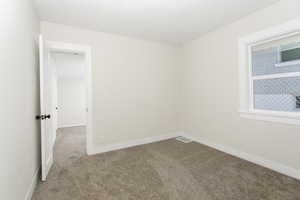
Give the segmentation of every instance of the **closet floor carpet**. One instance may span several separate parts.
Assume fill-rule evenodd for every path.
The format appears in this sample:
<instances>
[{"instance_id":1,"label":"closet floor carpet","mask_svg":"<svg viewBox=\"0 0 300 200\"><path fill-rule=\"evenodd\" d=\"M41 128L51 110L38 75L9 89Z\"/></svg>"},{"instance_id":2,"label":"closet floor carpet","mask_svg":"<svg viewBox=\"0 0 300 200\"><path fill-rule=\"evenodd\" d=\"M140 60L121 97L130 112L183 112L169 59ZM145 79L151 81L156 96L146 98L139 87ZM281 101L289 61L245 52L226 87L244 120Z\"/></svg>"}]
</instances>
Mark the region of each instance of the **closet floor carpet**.
<instances>
[{"instance_id":1,"label":"closet floor carpet","mask_svg":"<svg viewBox=\"0 0 300 200\"><path fill-rule=\"evenodd\" d=\"M85 127L59 129L54 151L54 164L49 174L46 182L39 182L32 200L300 200L300 181L283 175L265 168L229 155L203 145L194 142L186 144L173 139L91 156L85 155Z\"/></svg>"}]
</instances>

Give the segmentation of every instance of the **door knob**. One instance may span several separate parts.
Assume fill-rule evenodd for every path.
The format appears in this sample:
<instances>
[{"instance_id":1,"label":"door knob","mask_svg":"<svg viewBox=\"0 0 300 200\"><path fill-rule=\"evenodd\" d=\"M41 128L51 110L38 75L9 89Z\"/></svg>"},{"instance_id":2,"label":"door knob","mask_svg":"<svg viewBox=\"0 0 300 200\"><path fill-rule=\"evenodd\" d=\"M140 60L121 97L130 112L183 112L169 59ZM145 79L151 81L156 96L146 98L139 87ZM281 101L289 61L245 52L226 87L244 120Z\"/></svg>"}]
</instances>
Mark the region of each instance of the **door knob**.
<instances>
[{"instance_id":1,"label":"door knob","mask_svg":"<svg viewBox=\"0 0 300 200\"><path fill-rule=\"evenodd\" d=\"M51 117L51 115L49 114L47 115L37 115L36 118L38 120L44 120L52 118Z\"/></svg>"},{"instance_id":2,"label":"door knob","mask_svg":"<svg viewBox=\"0 0 300 200\"><path fill-rule=\"evenodd\" d=\"M50 119L51 117L51 115L49 114L47 115L45 115L45 119Z\"/></svg>"},{"instance_id":3,"label":"door knob","mask_svg":"<svg viewBox=\"0 0 300 200\"><path fill-rule=\"evenodd\" d=\"M37 115L36 118L38 120L44 120L45 119L45 115Z\"/></svg>"}]
</instances>

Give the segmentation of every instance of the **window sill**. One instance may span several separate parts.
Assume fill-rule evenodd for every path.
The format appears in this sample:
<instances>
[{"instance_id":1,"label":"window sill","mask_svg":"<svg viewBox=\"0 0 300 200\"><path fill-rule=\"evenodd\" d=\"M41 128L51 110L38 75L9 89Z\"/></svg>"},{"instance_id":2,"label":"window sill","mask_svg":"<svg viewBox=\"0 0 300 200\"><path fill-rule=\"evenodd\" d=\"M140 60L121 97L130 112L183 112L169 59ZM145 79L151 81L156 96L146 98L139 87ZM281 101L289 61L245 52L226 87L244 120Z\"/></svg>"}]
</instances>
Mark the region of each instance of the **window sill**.
<instances>
[{"instance_id":1,"label":"window sill","mask_svg":"<svg viewBox=\"0 0 300 200\"><path fill-rule=\"evenodd\" d=\"M300 113L285 112L275 111L257 110L253 110L255 111L239 111L240 115L240 117L248 119L260 120L265 121L281 123L297 125L300 125Z\"/></svg>"}]
</instances>

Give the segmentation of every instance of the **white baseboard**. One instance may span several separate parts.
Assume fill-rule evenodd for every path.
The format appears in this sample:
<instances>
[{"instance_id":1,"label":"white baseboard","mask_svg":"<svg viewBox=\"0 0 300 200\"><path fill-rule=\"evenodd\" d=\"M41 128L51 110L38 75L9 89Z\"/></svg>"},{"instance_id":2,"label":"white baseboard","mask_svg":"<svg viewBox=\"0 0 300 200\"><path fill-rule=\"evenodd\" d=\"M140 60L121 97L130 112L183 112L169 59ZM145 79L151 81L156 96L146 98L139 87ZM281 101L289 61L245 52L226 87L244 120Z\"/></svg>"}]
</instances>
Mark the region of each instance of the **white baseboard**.
<instances>
[{"instance_id":1,"label":"white baseboard","mask_svg":"<svg viewBox=\"0 0 300 200\"><path fill-rule=\"evenodd\" d=\"M200 137L191 135L192 134L185 133L181 133L181 135L196 142L206 145L213 148L232 155L251 162L256 164L270 169L286 175L300 180L300 170L287 166L277 162L265 159L259 156L249 154L232 148L227 146L210 142Z\"/></svg>"},{"instance_id":2,"label":"white baseboard","mask_svg":"<svg viewBox=\"0 0 300 200\"><path fill-rule=\"evenodd\" d=\"M179 136L179 133L173 133L171 134L167 134L159 136L152 137L141 139L134 140L130 141L117 143L115 144L100 146L100 145L95 147L94 145L93 150L90 155L97 154L112 151L122 149L140 145L156 142L173 138Z\"/></svg>"},{"instance_id":3,"label":"white baseboard","mask_svg":"<svg viewBox=\"0 0 300 200\"><path fill-rule=\"evenodd\" d=\"M33 175L31 183L30 185L25 196L25 200L31 200L37 184L39 179L39 175L40 169L39 167L34 174L34 177Z\"/></svg>"},{"instance_id":4,"label":"white baseboard","mask_svg":"<svg viewBox=\"0 0 300 200\"><path fill-rule=\"evenodd\" d=\"M81 126L86 126L86 124L69 124L65 125L61 125L57 127L59 128L67 128Z\"/></svg>"},{"instance_id":5,"label":"white baseboard","mask_svg":"<svg viewBox=\"0 0 300 200\"><path fill-rule=\"evenodd\" d=\"M46 168L44 169L43 168L41 169L42 171L41 179L42 181L46 181L46 176L49 172L52 166L53 166L54 160L53 153L52 153L46 162ZM42 170L46 170L44 171Z\"/></svg>"},{"instance_id":6,"label":"white baseboard","mask_svg":"<svg viewBox=\"0 0 300 200\"><path fill-rule=\"evenodd\" d=\"M53 136L52 145L52 149L53 149L56 141L57 135L57 131L56 129Z\"/></svg>"}]
</instances>

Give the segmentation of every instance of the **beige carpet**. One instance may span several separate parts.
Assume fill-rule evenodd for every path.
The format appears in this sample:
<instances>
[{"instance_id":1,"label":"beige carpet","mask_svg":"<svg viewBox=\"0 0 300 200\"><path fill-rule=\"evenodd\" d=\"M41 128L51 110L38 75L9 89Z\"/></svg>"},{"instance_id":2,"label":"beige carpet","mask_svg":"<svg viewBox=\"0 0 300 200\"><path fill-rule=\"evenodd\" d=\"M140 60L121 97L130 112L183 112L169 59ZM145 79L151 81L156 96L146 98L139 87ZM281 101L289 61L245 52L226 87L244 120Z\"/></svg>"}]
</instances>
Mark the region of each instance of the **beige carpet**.
<instances>
[{"instance_id":1,"label":"beige carpet","mask_svg":"<svg viewBox=\"0 0 300 200\"><path fill-rule=\"evenodd\" d=\"M59 130L57 141L55 147L55 163L50 172L47 182L39 183L33 198L35 200L300 200L300 181L288 177L267 169L218 151L197 143L184 144L173 139L112 152L105 153L93 156L86 156L84 152L85 144L84 127L68 128Z\"/></svg>"}]
</instances>

